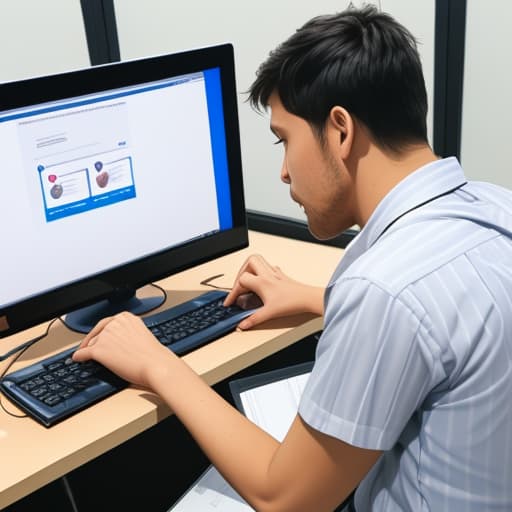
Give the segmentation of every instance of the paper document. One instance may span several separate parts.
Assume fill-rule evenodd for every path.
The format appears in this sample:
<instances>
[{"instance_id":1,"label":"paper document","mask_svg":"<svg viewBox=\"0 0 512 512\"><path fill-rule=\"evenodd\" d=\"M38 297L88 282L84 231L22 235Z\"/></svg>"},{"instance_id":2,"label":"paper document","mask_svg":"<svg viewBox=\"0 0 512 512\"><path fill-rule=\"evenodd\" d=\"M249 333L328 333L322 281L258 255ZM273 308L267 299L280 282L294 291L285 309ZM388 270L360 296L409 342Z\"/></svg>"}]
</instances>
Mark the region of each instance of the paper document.
<instances>
[{"instance_id":1,"label":"paper document","mask_svg":"<svg viewBox=\"0 0 512 512\"><path fill-rule=\"evenodd\" d=\"M241 393L240 396L246 416L279 441L283 440L297 412L300 398L309 374L310 373L295 376L278 381L266 384L253 388Z\"/></svg>"},{"instance_id":2,"label":"paper document","mask_svg":"<svg viewBox=\"0 0 512 512\"><path fill-rule=\"evenodd\" d=\"M252 421L278 440L282 441L297 413L300 397L310 373L311 364L299 365L249 378L239 380L238 396L234 399L244 414ZM214 467L210 466L193 485L168 512L206 512L210 511L225 512L241 512L254 511L226 481ZM290 376L281 377L286 374Z\"/></svg>"},{"instance_id":3,"label":"paper document","mask_svg":"<svg viewBox=\"0 0 512 512\"><path fill-rule=\"evenodd\" d=\"M225 512L238 512L255 511L236 492L219 473L214 466L210 466L201 476L196 482L168 512L206 512L210 511Z\"/></svg>"}]
</instances>

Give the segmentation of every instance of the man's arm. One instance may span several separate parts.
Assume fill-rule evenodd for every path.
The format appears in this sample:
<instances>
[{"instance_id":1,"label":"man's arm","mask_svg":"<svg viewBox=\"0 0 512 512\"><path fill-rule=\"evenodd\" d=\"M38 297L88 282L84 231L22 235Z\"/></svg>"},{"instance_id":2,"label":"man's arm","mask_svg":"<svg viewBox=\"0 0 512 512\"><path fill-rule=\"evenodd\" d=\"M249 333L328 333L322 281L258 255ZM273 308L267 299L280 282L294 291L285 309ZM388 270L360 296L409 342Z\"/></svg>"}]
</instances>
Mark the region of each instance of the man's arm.
<instances>
[{"instance_id":1,"label":"man's arm","mask_svg":"<svg viewBox=\"0 0 512 512\"><path fill-rule=\"evenodd\" d=\"M380 452L353 447L335 438L319 433L304 423L300 417L296 417L285 439L280 443L245 417L208 386L187 364L155 339L140 319L128 313L122 313L112 318L101 321L85 339L72 357L79 362L93 357L128 381L157 393L183 423L207 456L231 485L259 512L270 510L319 512L330 511L347 497L379 457Z\"/></svg>"},{"instance_id":2,"label":"man's arm","mask_svg":"<svg viewBox=\"0 0 512 512\"><path fill-rule=\"evenodd\" d=\"M298 415L282 443L278 442L255 425L219 396L188 367L171 368L171 364L165 374L153 380L153 388L169 405L211 461L231 485L259 512L268 510L320 512L331 511L349 495L376 461L381 452L358 448L312 429ZM186 393L176 392L179 388L186 389Z\"/></svg>"}]
</instances>

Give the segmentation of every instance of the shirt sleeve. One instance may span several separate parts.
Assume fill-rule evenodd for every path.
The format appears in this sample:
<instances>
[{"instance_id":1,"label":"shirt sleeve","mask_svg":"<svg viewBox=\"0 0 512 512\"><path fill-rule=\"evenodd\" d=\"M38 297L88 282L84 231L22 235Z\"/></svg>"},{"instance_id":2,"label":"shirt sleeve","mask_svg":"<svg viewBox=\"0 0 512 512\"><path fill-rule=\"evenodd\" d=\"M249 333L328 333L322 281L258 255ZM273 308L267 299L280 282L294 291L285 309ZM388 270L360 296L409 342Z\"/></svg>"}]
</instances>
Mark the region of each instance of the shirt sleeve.
<instances>
[{"instance_id":1,"label":"shirt sleeve","mask_svg":"<svg viewBox=\"0 0 512 512\"><path fill-rule=\"evenodd\" d=\"M356 446L372 449L388 450L394 445L411 417L439 378L439 365L430 349L429 332L419 311L410 307L399 297L395 297L376 284L360 278L341 279L329 290L323 332L318 344L315 363L299 405L299 414L311 427Z\"/></svg>"}]
</instances>

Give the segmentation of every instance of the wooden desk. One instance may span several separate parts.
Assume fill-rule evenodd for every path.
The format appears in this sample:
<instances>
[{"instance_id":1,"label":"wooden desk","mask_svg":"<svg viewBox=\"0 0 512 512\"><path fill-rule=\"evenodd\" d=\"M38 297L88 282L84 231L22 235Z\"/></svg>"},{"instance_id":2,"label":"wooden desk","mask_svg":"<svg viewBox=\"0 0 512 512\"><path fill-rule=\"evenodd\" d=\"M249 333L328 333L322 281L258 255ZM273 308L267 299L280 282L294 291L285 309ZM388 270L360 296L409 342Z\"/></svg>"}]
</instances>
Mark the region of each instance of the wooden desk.
<instances>
[{"instance_id":1,"label":"wooden desk","mask_svg":"<svg viewBox=\"0 0 512 512\"><path fill-rule=\"evenodd\" d=\"M171 411L154 395L144 391L128 388L48 429L28 417L16 418L0 410L0 509L14 502L151 427L169 415ZM211 276L223 273L214 283L220 286L230 286L243 262L250 254L261 253L273 264L279 265L290 276L311 284L325 286L343 252L341 249L259 233L251 231L249 248L172 276L157 283L168 291L168 299L163 309L211 289L198 283ZM323 319L309 315L297 316L269 322L259 328L241 333L234 332L185 356L187 363L211 385L216 383L311 334L321 329ZM69 331L58 321L51 329L48 336L32 347L12 366L13 370L78 342L82 335ZM1 340L2 353L44 332L47 323ZM19 410L2 395L2 404L11 412L20 414ZM0 372L5 368L6 362L0 363Z\"/></svg>"}]
</instances>

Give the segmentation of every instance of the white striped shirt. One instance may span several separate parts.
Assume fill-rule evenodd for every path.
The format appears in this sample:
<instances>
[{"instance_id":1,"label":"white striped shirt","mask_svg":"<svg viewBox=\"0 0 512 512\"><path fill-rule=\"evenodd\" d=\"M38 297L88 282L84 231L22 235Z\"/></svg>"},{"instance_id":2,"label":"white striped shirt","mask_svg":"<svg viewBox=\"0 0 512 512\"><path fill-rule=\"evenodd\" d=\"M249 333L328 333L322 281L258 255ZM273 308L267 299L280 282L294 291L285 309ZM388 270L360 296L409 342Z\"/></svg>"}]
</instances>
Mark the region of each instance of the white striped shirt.
<instances>
[{"instance_id":1,"label":"white striped shirt","mask_svg":"<svg viewBox=\"0 0 512 512\"><path fill-rule=\"evenodd\" d=\"M467 181L455 157L425 165L403 180L382 200L363 229L349 245L327 288L324 330L318 344L315 364L300 403L299 413L311 427L359 447L384 450L384 454L360 484L355 501L356 511L425 511L512 511L512 193L495 185Z\"/></svg>"}]
</instances>

